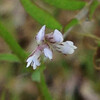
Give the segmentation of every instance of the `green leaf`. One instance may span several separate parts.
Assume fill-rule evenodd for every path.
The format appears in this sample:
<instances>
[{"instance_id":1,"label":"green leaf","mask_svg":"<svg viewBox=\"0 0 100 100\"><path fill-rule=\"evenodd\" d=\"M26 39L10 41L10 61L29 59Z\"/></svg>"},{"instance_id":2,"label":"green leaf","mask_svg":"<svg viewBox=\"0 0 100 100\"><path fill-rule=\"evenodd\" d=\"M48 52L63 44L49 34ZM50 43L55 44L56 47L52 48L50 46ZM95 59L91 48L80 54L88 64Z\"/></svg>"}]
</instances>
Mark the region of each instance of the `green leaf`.
<instances>
[{"instance_id":1,"label":"green leaf","mask_svg":"<svg viewBox=\"0 0 100 100\"><path fill-rule=\"evenodd\" d=\"M65 26L64 31L65 32L70 28L78 24L80 22L75 18L73 19Z\"/></svg>"},{"instance_id":2,"label":"green leaf","mask_svg":"<svg viewBox=\"0 0 100 100\"><path fill-rule=\"evenodd\" d=\"M68 10L76 10L80 9L84 7L86 3L82 1L72 0L43 0L46 2L58 8Z\"/></svg>"},{"instance_id":3,"label":"green leaf","mask_svg":"<svg viewBox=\"0 0 100 100\"><path fill-rule=\"evenodd\" d=\"M36 82L40 82L40 73L41 73L40 69L36 69L32 74L32 80Z\"/></svg>"},{"instance_id":4,"label":"green leaf","mask_svg":"<svg viewBox=\"0 0 100 100\"><path fill-rule=\"evenodd\" d=\"M30 2L30 0L21 0L21 2L25 9L27 13L31 16L32 16L33 20L34 19L42 25L45 25L49 28L53 29L57 29L61 30L62 28L62 27L58 21L51 15L47 12L36 6L34 3Z\"/></svg>"},{"instance_id":5,"label":"green leaf","mask_svg":"<svg viewBox=\"0 0 100 100\"><path fill-rule=\"evenodd\" d=\"M99 4L98 0L94 0L90 7L89 15L89 19L91 19L95 11Z\"/></svg>"},{"instance_id":6,"label":"green leaf","mask_svg":"<svg viewBox=\"0 0 100 100\"><path fill-rule=\"evenodd\" d=\"M20 46L11 34L11 33L8 32L8 31L0 21L0 35L5 41L9 46L14 53L18 56L20 60L24 61L26 59L27 55L27 54Z\"/></svg>"},{"instance_id":7,"label":"green leaf","mask_svg":"<svg viewBox=\"0 0 100 100\"><path fill-rule=\"evenodd\" d=\"M5 61L16 62L20 62L19 58L15 55L11 54L0 54L0 61Z\"/></svg>"}]
</instances>

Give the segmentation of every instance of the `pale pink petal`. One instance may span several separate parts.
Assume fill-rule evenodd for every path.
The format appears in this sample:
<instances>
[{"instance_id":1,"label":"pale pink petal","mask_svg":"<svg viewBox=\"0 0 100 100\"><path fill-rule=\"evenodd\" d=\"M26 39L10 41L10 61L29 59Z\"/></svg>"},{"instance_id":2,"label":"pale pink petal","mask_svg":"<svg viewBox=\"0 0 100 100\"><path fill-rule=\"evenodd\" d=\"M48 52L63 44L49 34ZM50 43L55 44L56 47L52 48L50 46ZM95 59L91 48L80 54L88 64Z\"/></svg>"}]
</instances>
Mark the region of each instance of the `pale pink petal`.
<instances>
[{"instance_id":1,"label":"pale pink petal","mask_svg":"<svg viewBox=\"0 0 100 100\"><path fill-rule=\"evenodd\" d=\"M42 27L36 36L37 43L39 44L44 40L45 32L45 28L46 26L45 25L43 26Z\"/></svg>"},{"instance_id":2,"label":"pale pink petal","mask_svg":"<svg viewBox=\"0 0 100 100\"><path fill-rule=\"evenodd\" d=\"M57 43L59 43L63 42L63 36L61 32L56 29L54 32L53 36L53 40Z\"/></svg>"},{"instance_id":3,"label":"pale pink petal","mask_svg":"<svg viewBox=\"0 0 100 100\"><path fill-rule=\"evenodd\" d=\"M52 51L47 47L48 48L44 48L44 55L51 60L52 58Z\"/></svg>"}]
</instances>

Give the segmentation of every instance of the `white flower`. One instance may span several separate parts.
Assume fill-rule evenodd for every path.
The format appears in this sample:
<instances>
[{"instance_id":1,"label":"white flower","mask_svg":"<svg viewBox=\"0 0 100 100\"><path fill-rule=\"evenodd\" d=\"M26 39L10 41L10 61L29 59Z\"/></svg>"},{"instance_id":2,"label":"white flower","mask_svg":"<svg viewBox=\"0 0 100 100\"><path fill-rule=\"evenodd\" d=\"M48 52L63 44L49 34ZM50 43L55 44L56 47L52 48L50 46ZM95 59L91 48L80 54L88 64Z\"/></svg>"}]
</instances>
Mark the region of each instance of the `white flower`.
<instances>
[{"instance_id":1,"label":"white flower","mask_svg":"<svg viewBox=\"0 0 100 100\"><path fill-rule=\"evenodd\" d=\"M58 44L54 45L56 46L58 51L62 52L64 54L70 54L74 53L74 50L78 48L75 46L74 45L72 41L67 41L65 42L60 43L62 44Z\"/></svg>"},{"instance_id":2,"label":"white flower","mask_svg":"<svg viewBox=\"0 0 100 100\"><path fill-rule=\"evenodd\" d=\"M27 66L25 67L29 67L30 65L34 68L32 69L36 69L38 65L39 67L40 65L40 57L43 52L45 56L45 57L49 58L51 60L53 57L52 51L50 47L54 48L58 51L64 54L70 54L74 53L74 50L78 47L74 46L74 45L72 41L67 41L63 42L63 36L61 32L56 29L55 28L54 32L50 33L45 35L45 24L40 30L36 36L36 40L38 44L38 45L35 51L31 54L27 60Z\"/></svg>"}]
</instances>

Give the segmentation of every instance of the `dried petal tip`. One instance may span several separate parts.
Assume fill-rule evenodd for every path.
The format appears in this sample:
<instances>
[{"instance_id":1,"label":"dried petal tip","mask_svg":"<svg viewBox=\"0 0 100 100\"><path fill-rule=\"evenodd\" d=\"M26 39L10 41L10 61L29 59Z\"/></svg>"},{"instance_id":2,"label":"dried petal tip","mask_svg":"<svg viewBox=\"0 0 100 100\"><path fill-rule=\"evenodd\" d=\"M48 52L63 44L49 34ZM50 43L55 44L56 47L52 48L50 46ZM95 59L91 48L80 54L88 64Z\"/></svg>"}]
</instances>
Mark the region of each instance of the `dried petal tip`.
<instances>
[{"instance_id":1,"label":"dried petal tip","mask_svg":"<svg viewBox=\"0 0 100 100\"><path fill-rule=\"evenodd\" d=\"M37 43L40 44L44 39L45 33L45 29L46 25L42 26L42 27L36 36Z\"/></svg>"}]
</instances>

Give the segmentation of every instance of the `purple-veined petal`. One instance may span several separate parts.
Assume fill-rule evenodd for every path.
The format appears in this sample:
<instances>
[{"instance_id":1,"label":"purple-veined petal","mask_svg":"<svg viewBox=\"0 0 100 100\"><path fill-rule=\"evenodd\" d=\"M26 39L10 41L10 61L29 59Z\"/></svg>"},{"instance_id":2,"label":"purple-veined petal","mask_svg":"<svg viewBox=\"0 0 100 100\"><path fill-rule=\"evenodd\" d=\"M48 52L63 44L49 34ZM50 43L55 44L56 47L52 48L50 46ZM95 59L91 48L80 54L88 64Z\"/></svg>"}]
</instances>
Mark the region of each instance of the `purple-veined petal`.
<instances>
[{"instance_id":1,"label":"purple-veined petal","mask_svg":"<svg viewBox=\"0 0 100 100\"><path fill-rule=\"evenodd\" d=\"M55 44L55 46L56 46L58 51L62 52L64 54L70 54L74 53L74 50L78 47L74 46L74 45L72 41L67 41L65 42L61 43L63 44Z\"/></svg>"},{"instance_id":2,"label":"purple-veined petal","mask_svg":"<svg viewBox=\"0 0 100 100\"><path fill-rule=\"evenodd\" d=\"M43 26L42 27L36 36L37 43L39 44L44 40L45 34L45 28L46 26L45 25Z\"/></svg>"},{"instance_id":3,"label":"purple-veined petal","mask_svg":"<svg viewBox=\"0 0 100 100\"><path fill-rule=\"evenodd\" d=\"M49 48L49 47L45 48L44 49L44 55L51 60L52 58L52 52Z\"/></svg>"},{"instance_id":4,"label":"purple-veined petal","mask_svg":"<svg viewBox=\"0 0 100 100\"><path fill-rule=\"evenodd\" d=\"M56 29L55 30L53 35L53 39L56 43L60 43L63 42L63 36L61 32Z\"/></svg>"}]
</instances>

